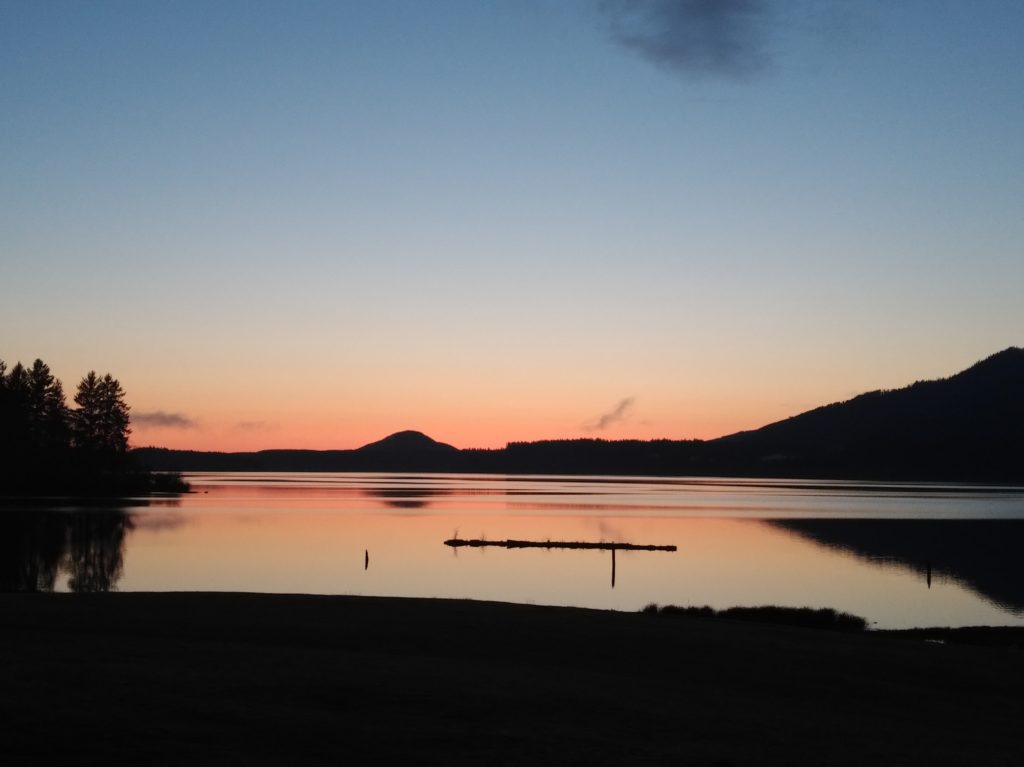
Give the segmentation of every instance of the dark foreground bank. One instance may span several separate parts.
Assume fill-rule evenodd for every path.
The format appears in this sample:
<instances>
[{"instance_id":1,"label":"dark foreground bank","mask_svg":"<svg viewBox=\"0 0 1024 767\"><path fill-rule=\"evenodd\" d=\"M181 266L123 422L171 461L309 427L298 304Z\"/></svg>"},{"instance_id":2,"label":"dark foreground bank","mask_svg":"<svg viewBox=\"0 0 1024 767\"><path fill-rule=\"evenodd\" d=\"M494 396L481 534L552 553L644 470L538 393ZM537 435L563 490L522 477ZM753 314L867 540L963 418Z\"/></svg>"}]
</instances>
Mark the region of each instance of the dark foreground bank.
<instances>
[{"instance_id":1,"label":"dark foreground bank","mask_svg":"<svg viewBox=\"0 0 1024 767\"><path fill-rule=\"evenodd\" d=\"M0 600L0 696L5 753L31 756L39 763L177 764L388 763L455 765L552 764L1020 764L1024 754L1020 731L1024 653L1017 647L973 647L686 617L667 621L651 615L462 601L232 594L2 594Z\"/></svg>"}]
</instances>

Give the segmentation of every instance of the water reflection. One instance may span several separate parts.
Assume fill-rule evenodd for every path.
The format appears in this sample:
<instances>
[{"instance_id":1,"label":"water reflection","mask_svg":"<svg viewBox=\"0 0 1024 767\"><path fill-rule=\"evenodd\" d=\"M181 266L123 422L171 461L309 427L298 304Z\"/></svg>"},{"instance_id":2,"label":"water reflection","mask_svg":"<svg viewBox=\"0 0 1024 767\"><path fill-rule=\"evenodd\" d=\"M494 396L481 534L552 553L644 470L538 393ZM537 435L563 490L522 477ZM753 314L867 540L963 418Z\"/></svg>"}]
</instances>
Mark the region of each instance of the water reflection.
<instances>
[{"instance_id":1,"label":"water reflection","mask_svg":"<svg viewBox=\"0 0 1024 767\"><path fill-rule=\"evenodd\" d=\"M831 548L844 551L874 563L893 563L903 565L921 574L930 589L934 575L947 578L974 590L998 606L1018 614L1024 612L1024 560L1020 557L1024 549L1024 520L911 520L792 519L772 521L769 524Z\"/></svg>"},{"instance_id":2,"label":"water reflection","mask_svg":"<svg viewBox=\"0 0 1024 767\"><path fill-rule=\"evenodd\" d=\"M122 509L91 509L78 511L12 510L0 513L0 591L54 591L61 576L67 576L67 589L74 592L103 592L113 590L123 573L125 534L133 527L131 517Z\"/></svg>"},{"instance_id":3,"label":"water reflection","mask_svg":"<svg viewBox=\"0 0 1024 767\"><path fill-rule=\"evenodd\" d=\"M1024 492L986 488L885 486L862 492L853 484L706 480L683 482L636 478L459 476L449 475L245 475L190 476L195 492L140 508L118 504L114 510L43 506L20 513L0 508L0 588L9 590L242 591L468 598L634 610L650 602L669 604L828 606L863 615L883 627L1024 623L1024 579L1017 561L1024 539ZM461 530L473 538L496 540L629 541L678 544L678 553L522 550L466 551L460 558L440 543Z\"/></svg>"},{"instance_id":4,"label":"water reflection","mask_svg":"<svg viewBox=\"0 0 1024 767\"><path fill-rule=\"evenodd\" d=\"M131 519L131 528L145 530L152 532L169 531L175 531L189 523L189 518L185 516L171 512L148 512L144 514L132 514Z\"/></svg>"},{"instance_id":5,"label":"water reflection","mask_svg":"<svg viewBox=\"0 0 1024 767\"><path fill-rule=\"evenodd\" d=\"M429 506L432 499L451 494L447 490L427 487L371 487L364 490L366 496L382 501L384 505L394 508L407 509L420 509Z\"/></svg>"}]
</instances>

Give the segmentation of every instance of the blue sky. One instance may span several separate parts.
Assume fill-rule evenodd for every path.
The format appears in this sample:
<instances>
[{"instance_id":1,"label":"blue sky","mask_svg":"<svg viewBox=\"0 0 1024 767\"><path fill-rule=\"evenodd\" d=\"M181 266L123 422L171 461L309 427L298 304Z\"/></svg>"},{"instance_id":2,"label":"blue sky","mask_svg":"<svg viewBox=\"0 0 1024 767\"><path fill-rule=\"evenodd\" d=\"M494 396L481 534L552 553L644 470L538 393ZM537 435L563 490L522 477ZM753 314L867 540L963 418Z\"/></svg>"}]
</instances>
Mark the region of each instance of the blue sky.
<instances>
[{"instance_id":1,"label":"blue sky","mask_svg":"<svg viewBox=\"0 0 1024 767\"><path fill-rule=\"evenodd\" d=\"M499 445L506 440L567 436L708 437L758 425L866 390L948 374L1023 339L1024 57L1019 44L1024 6L1017 2L699 0L622 2L0 2L0 358L45 358L69 386L90 369L109 370L123 381L136 415L136 444L351 447L399 428L418 428L459 445ZM147 425L146 414L181 414L175 427ZM592 427L626 398L631 406L600 431Z\"/></svg>"}]
</instances>

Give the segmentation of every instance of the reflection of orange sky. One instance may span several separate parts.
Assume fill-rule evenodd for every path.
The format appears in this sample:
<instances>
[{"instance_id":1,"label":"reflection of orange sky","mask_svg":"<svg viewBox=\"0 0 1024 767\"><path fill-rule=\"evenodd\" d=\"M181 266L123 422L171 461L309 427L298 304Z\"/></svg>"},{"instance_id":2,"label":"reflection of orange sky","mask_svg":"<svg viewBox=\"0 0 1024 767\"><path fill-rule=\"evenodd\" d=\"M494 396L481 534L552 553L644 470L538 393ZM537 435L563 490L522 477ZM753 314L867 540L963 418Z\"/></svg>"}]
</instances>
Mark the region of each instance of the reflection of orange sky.
<instances>
[{"instance_id":1,"label":"reflection of orange sky","mask_svg":"<svg viewBox=\"0 0 1024 767\"><path fill-rule=\"evenodd\" d=\"M216 511L217 502L198 514L180 511L181 526L168 526L162 511L151 526L144 519L129 536L122 590L216 590L470 598L636 610L648 603L726 606L766 604L839 608L891 626L944 625L958 622L1006 622L1007 616L956 585L936 582L928 590L921 576L901 567L875 568L757 521L732 519L612 517L477 514L452 510L341 511L257 508ZM472 549L451 550L442 541L453 535L499 539L622 541L678 545L678 552L617 552L617 587L610 589L610 554L605 551ZM364 569L364 552L369 552L369 569Z\"/></svg>"}]
</instances>

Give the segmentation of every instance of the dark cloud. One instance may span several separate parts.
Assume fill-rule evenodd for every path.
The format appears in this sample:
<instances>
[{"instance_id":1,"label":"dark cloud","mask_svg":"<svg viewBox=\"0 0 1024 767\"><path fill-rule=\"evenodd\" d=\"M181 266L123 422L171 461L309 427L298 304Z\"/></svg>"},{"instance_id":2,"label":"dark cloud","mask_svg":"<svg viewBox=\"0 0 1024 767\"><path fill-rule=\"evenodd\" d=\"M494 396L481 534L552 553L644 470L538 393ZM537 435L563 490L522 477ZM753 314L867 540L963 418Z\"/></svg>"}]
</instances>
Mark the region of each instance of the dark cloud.
<instances>
[{"instance_id":1,"label":"dark cloud","mask_svg":"<svg viewBox=\"0 0 1024 767\"><path fill-rule=\"evenodd\" d=\"M131 417L132 423L145 426L165 428L191 429L196 427L196 423L192 418L180 413L171 413L163 411L151 411L149 412L132 412Z\"/></svg>"},{"instance_id":2,"label":"dark cloud","mask_svg":"<svg viewBox=\"0 0 1024 767\"><path fill-rule=\"evenodd\" d=\"M590 430L603 430L615 423L623 420L627 417L628 412L635 402L635 398L631 397L627 397L618 402L614 408L608 412L601 415L585 427Z\"/></svg>"},{"instance_id":3,"label":"dark cloud","mask_svg":"<svg viewBox=\"0 0 1024 767\"><path fill-rule=\"evenodd\" d=\"M692 77L715 76L739 79L759 73L770 67L772 60L768 45L774 5L770 0L607 0L602 7L609 20L612 38L617 42L670 71Z\"/></svg>"}]
</instances>

